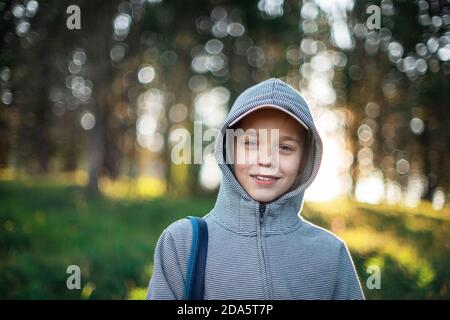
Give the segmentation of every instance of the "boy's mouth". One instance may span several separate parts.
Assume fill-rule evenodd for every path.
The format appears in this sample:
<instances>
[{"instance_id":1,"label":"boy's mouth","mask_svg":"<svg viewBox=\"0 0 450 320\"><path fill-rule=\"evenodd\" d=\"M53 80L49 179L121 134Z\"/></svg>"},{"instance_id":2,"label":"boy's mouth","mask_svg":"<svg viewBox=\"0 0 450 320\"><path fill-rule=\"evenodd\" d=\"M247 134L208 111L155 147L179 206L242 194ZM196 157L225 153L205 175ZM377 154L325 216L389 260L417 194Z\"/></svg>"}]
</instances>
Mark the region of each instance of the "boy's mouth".
<instances>
[{"instance_id":1,"label":"boy's mouth","mask_svg":"<svg viewBox=\"0 0 450 320\"><path fill-rule=\"evenodd\" d=\"M265 185L269 185L274 183L279 179L280 179L279 177L268 175L250 175L256 183Z\"/></svg>"}]
</instances>

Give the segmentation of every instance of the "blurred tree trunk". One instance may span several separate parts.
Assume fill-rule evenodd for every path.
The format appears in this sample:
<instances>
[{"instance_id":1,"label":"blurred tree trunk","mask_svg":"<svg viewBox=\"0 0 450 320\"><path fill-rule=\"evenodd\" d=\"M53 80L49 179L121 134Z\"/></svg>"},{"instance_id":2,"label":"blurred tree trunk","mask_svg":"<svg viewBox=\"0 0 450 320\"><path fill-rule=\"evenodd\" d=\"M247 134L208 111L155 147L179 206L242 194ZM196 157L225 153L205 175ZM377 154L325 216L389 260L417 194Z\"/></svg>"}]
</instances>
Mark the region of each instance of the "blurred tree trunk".
<instances>
[{"instance_id":1,"label":"blurred tree trunk","mask_svg":"<svg viewBox=\"0 0 450 320\"><path fill-rule=\"evenodd\" d=\"M115 1L104 2L101 9L103 13L99 16L97 13L98 8L86 1L82 5L83 15L83 28L95 31L95 39L86 39L83 47L86 51L90 73L90 78L93 83L93 93L94 97L92 105L92 109L95 119L95 124L93 128L88 131L88 176L89 174L87 189L95 193L99 192L98 180L103 173L105 167L106 159L107 141L107 129L110 104L109 98L111 93L112 71L112 67L109 54L112 46L112 28L114 15L116 8Z\"/></svg>"},{"instance_id":2,"label":"blurred tree trunk","mask_svg":"<svg viewBox=\"0 0 450 320\"><path fill-rule=\"evenodd\" d=\"M35 124L32 130L36 132L33 136L33 154L36 156L38 165L38 174L48 173L48 164L51 150L53 147L53 141L51 138L50 129L52 113L52 109L49 100L49 90L50 86L47 75L51 67L50 55L48 50L52 48L47 42L41 41L39 44L38 54L33 57L32 63L35 67L29 70L33 73L31 79L30 88L35 88L29 91L33 92L27 99L29 104L35 104L34 111Z\"/></svg>"}]
</instances>

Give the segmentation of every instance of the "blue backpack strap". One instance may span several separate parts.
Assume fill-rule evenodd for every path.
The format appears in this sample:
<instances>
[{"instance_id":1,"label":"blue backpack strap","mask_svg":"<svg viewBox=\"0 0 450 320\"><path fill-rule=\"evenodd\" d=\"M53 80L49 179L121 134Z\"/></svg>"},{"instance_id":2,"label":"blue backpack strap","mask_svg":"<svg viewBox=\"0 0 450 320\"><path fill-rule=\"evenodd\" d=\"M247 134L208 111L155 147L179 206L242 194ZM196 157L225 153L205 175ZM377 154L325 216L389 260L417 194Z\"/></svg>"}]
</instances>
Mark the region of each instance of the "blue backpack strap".
<instances>
[{"instance_id":1,"label":"blue backpack strap","mask_svg":"<svg viewBox=\"0 0 450 320\"><path fill-rule=\"evenodd\" d=\"M192 236L191 250L188 263L188 267L185 286L184 297L185 300L204 300L204 283L206 262L208 241L208 231L206 222L202 218L191 216L186 217L191 221L193 231Z\"/></svg>"}]
</instances>

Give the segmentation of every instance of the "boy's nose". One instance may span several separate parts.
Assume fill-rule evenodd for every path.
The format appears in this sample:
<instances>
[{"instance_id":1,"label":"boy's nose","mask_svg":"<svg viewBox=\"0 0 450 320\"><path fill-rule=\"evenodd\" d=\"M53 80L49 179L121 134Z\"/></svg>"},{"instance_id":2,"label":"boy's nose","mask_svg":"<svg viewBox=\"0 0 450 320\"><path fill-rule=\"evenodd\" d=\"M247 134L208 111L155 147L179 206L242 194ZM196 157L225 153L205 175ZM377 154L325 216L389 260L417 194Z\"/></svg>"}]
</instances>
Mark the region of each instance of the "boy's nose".
<instances>
[{"instance_id":1,"label":"boy's nose","mask_svg":"<svg viewBox=\"0 0 450 320\"><path fill-rule=\"evenodd\" d=\"M276 152L272 150L270 150L272 149L268 146L260 149L258 153L258 165L265 167L270 167L275 165L276 160L274 156L276 155Z\"/></svg>"},{"instance_id":2,"label":"boy's nose","mask_svg":"<svg viewBox=\"0 0 450 320\"><path fill-rule=\"evenodd\" d=\"M258 163L260 166L269 167L271 166L271 158L266 156L262 157L260 156L258 160Z\"/></svg>"}]
</instances>

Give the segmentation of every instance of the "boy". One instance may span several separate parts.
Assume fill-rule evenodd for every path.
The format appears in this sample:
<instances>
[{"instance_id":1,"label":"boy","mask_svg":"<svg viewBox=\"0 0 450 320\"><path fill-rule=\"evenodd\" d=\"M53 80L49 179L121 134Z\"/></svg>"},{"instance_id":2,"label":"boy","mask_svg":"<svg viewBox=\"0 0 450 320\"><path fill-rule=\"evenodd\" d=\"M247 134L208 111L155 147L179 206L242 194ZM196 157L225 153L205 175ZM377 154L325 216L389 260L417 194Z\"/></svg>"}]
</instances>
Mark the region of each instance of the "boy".
<instances>
[{"instance_id":1,"label":"boy","mask_svg":"<svg viewBox=\"0 0 450 320\"><path fill-rule=\"evenodd\" d=\"M331 233L306 221L300 217L305 189L312 183L318 172L321 161L322 144L307 103L295 89L278 79L271 78L245 90L235 101L216 139L215 155L223 175L215 207L204 218L207 223L209 236L205 276L204 299L365 299L348 250L344 242ZM182 219L173 223L164 230L158 241L155 252L153 274L149 284L147 299L183 299L184 285L192 236L192 228L189 219Z\"/></svg>"}]
</instances>

